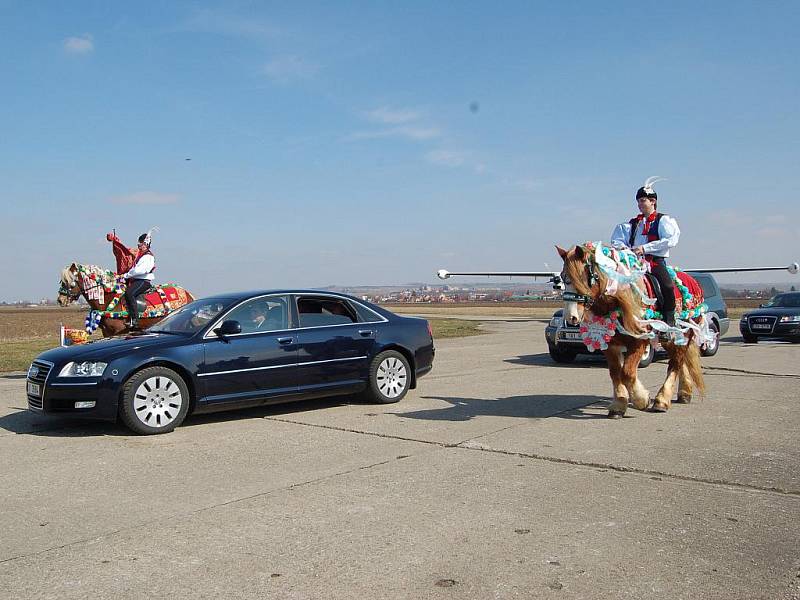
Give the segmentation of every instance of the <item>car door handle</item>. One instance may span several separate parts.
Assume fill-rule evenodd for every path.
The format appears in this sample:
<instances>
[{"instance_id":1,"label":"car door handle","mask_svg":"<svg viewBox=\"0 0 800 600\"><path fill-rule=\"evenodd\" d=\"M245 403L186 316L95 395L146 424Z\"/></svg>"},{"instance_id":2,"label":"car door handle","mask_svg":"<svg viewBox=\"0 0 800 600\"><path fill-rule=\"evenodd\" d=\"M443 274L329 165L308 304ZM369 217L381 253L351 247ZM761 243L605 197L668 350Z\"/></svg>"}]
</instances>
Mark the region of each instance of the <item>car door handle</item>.
<instances>
[{"instance_id":1,"label":"car door handle","mask_svg":"<svg viewBox=\"0 0 800 600\"><path fill-rule=\"evenodd\" d=\"M358 330L358 333L363 337L369 337L373 335L374 334L374 330Z\"/></svg>"},{"instance_id":2,"label":"car door handle","mask_svg":"<svg viewBox=\"0 0 800 600\"><path fill-rule=\"evenodd\" d=\"M286 345L291 343L292 341L293 343L293 337L279 337L278 339L277 337L277 342L282 345Z\"/></svg>"}]
</instances>

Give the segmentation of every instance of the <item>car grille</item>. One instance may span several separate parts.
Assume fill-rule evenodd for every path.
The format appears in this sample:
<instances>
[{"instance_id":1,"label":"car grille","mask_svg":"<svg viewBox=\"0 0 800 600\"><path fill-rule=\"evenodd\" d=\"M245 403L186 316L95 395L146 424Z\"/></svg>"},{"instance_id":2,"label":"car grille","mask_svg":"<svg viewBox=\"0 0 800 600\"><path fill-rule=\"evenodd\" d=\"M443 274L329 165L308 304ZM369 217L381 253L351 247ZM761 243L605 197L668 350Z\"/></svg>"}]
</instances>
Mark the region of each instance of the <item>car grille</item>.
<instances>
[{"instance_id":1,"label":"car grille","mask_svg":"<svg viewBox=\"0 0 800 600\"><path fill-rule=\"evenodd\" d=\"M755 316L751 317L748 317L748 325L751 332L756 333L772 333L777 319L775 316Z\"/></svg>"},{"instance_id":2,"label":"car grille","mask_svg":"<svg viewBox=\"0 0 800 600\"><path fill-rule=\"evenodd\" d=\"M40 385L42 394L40 398L27 393L28 405L29 409L39 411L43 411L43 399L45 388L45 384L53 365L47 361L35 360L29 369L28 374L27 381ZM33 376L31 373L35 367L36 372Z\"/></svg>"}]
</instances>

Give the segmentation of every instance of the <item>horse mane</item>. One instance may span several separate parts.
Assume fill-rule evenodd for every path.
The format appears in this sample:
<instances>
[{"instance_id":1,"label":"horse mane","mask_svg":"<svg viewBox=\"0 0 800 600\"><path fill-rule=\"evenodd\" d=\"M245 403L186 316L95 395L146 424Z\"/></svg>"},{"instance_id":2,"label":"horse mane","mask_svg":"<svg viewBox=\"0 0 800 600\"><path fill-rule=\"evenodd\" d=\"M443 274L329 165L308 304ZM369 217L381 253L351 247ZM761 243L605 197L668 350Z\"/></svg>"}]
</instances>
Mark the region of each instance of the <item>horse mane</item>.
<instances>
[{"instance_id":1,"label":"horse mane","mask_svg":"<svg viewBox=\"0 0 800 600\"><path fill-rule=\"evenodd\" d=\"M90 277L93 275L95 280L103 285L105 289L113 289L117 274L100 266L87 264L73 263L62 271L62 281L68 281L64 278L69 274L73 266L78 273L83 273Z\"/></svg>"},{"instance_id":2,"label":"horse mane","mask_svg":"<svg viewBox=\"0 0 800 600\"><path fill-rule=\"evenodd\" d=\"M615 310L621 310L621 320L625 329L630 332L636 334L644 333L645 329L638 323L644 312L644 306L639 295L629 287L620 290L614 295L607 294L608 277L601 271L596 263L593 250L584 245L576 247L569 252L565 264L565 269L574 286L577 293L591 297L594 302L591 312L600 315L606 315ZM586 281L586 265L590 265L596 278L595 283L590 287ZM630 284L635 285L640 282Z\"/></svg>"}]
</instances>

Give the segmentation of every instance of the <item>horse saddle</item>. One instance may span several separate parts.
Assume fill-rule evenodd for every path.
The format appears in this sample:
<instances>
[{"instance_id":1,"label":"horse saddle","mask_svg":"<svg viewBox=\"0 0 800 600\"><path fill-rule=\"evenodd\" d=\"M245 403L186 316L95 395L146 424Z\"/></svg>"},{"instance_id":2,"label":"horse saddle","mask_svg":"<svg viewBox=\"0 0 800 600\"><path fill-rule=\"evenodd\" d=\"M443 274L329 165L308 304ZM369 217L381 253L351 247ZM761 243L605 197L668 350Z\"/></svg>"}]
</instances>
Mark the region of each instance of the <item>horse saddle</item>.
<instances>
[{"instance_id":1,"label":"horse saddle","mask_svg":"<svg viewBox=\"0 0 800 600\"><path fill-rule=\"evenodd\" d=\"M143 289L136 297L137 313L140 315L144 314L148 308L148 304L152 306L153 302L152 301L148 302L148 296L154 293L157 293L154 287L151 285L148 287Z\"/></svg>"}]
</instances>

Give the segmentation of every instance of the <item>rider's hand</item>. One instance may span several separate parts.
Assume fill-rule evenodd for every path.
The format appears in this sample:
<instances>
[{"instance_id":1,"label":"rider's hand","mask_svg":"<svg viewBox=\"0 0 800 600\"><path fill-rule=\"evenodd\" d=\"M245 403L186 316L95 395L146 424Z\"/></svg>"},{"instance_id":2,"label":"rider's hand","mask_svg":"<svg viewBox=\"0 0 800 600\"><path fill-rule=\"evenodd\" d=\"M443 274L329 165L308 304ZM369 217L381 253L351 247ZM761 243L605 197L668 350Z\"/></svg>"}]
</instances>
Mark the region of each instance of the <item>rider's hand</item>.
<instances>
[{"instance_id":1,"label":"rider's hand","mask_svg":"<svg viewBox=\"0 0 800 600\"><path fill-rule=\"evenodd\" d=\"M644 256L645 253L643 247L641 246L637 246L633 248L633 250L637 256Z\"/></svg>"}]
</instances>

